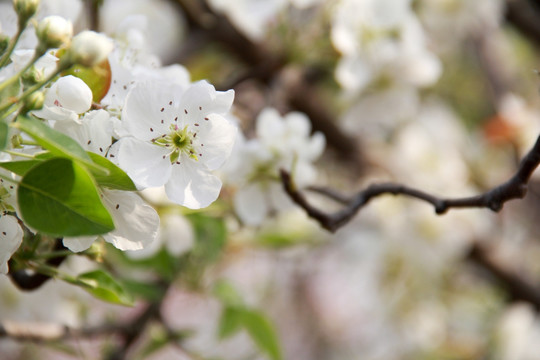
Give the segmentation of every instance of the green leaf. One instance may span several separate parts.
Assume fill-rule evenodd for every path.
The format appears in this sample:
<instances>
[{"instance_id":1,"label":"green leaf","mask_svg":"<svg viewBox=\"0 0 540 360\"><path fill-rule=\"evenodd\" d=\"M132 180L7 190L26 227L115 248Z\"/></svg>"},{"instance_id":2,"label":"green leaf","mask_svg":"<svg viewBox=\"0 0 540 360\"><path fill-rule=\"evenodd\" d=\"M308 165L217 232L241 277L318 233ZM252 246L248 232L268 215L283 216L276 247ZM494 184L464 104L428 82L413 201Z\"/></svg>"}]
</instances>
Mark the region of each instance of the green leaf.
<instances>
[{"instance_id":1,"label":"green leaf","mask_svg":"<svg viewBox=\"0 0 540 360\"><path fill-rule=\"evenodd\" d=\"M258 311L245 309L242 314L242 321L243 325L260 350L264 352L273 360L278 360L282 359L281 350L277 336L271 323L265 315Z\"/></svg>"},{"instance_id":2,"label":"green leaf","mask_svg":"<svg viewBox=\"0 0 540 360\"><path fill-rule=\"evenodd\" d=\"M62 158L53 158L35 166L28 171L21 181L18 188L18 202L23 219L31 228L48 235L60 237L65 236L96 235L109 232L114 229L114 224L110 215L102 203L93 178L84 167L68 159Z\"/></svg>"},{"instance_id":3,"label":"green leaf","mask_svg":"<svg viewBox=\"0 0 540 360\"><path fill-rule=\"evenodd\" d=\"M220 319L219 326L219 339L225 339L235 334L242 329L242 323L243 309L240 309L232 307L226 307L223 311Z\"/></svg>"},{"instance_id":4,"label":"green leaf","mask_svg":"<svg viewBox=\"0 0 540 360\"><path fill-rule=\"evenodd\" d=\"M130 293L134 295L145 299L149 301L158 301L163 295L164 290L155 284L128 279L124 279L123 284L126 290Z\"/></svg>"},{"instance_id":5,"label":"green leaf","mask_svg":"<svg viewBox=\"0 0 540 360\"><path fill-rule=\"evenodd\" d=\"M238 307L243 306L243 301L240 295L236 289L228 281L224 280L220 280L216 282L213 288L213 295L217 298L224 304L229 307Z\"/></svg>"},{"instance_id":6,"label":"green leaf","mask_svg":"<svg viewBox=\"0 0 540 360\"><path fill-rule=\"evenodd\" d=\"M9 141L9 127L6 122L0 121L0 151L5 149L6 148Z\"/></svg>"},{"instance_id":7,"label":"green leaf","mask_svg":"<svg viewBox=\"0 0 540 360\"><path fill-rule=\"evenodd\" d=\"M135 185L129 176L121 169L113 163L104 157L92 152L87 152L93 162L99 166L108 170L108 175L104 175L101 173L92 171L92 169L90 169L95 179L100 186L102 186L114 189L130 191L136 191L137 189Z\"/></svg>"},{"instance_id":8,"label":"green leaf","mask_svg":"<svg viewBox=\"0 0 540 360\"><path fill-rule=\"evenodd\" d=\"M194 229L196 241L192 251L192 256L200 266L203 264L208 264L217 260L226 242L226 227L223 219L220 219L207 216L200 213L194 213L186 216L190 221Z\"/></svg>"},{"instance_id":9,"label":"green leaf","mask_svg":"<svg viewBox=\"0 0 540 360\"><path fill-rule=\"evenodd\" d=\"M38 164L42 163L44 161L36 160L27 160L23 161L0 162L0 167L1 167L10 171L20 176L24 176L28 171Z\"/></svg>"},{"instance_id":10,"label":"green leaf","mask_svg":"<svg viewBox=\"0 0 540 360\"><path fill-rule=\"evenodd\" d=\"M87 291L97 298L109 302L129 306L134 306L134 301L133 296L128 292L125 289L122 285L114 280L110 274L102 270L97 270L78 275L77 280L83 287Z\"/></svg>"},{"instance_id":11,"label":"green leaf","mask_svg":"<svg viewBox=\"0 0 540 360\"><path fill-rule=\"evenodd\" d=\"M98 172L105 175L109 172L102 167L94 163L84 149L74 140L70 137L55 130L48 126L40 120L23 116L19 116L13 125L29 135L40 145L45 149L49 150L52 155L69 158L80 162L89 168L94 172Z\"/></svg>"}]
</instances>

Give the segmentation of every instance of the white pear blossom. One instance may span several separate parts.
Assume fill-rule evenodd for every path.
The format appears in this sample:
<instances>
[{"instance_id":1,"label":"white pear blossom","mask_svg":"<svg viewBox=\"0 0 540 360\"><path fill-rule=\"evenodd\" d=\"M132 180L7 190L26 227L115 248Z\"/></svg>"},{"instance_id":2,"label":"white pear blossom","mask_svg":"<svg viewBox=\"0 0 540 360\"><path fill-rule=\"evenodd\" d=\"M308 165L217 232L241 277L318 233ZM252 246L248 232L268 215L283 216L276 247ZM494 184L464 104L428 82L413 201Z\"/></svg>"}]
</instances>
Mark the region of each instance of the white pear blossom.
<instances>
[{"instance_id":1,"label":"white pear blossom","mask_svg":"<svg viewBox=\"0 0 540 360\"><path fill-rule=\"evenodd\" d=\"M105 240L121 250L137 250L142 249L151 243L157 238L159 226L159 216L153 207L149 205L136 194L132 192L107 189L101 189L103 202L113 219L115 226L114 230L102 236ZM86 237L65 237L63 240L64 246L75 252L79 252L88 249L97 238L96 236L88 236Z\"/></svg>"},{"instance_id":2,"label":"white pear blossom","mask_svg":"<svg viewBox=\"0 0 540 360\"><path fill-rule=\"evenodd\" d=\"M15 217L5 214L0 214L0 273L7 274L8 270L8 261L16 250L18 249L22 242L23 235L23 231Z\"/></svg>"},{"instance_id":3,"label":"white pear blossom","mask_svg":"<svg viewBox=\"0 0 540 360\"><path fill-rule=\"evenodd\" d=\"M129 135L120 139L115 145L118 163L139 187L154 187L165 185L165 190L169 198L176 203L194 209L206 207L218 197L221 187L221 180L210 172L222 166L229 155L235 141L236 127L226 117L232 103L234 95L233 91L217 92L213 86L204 81L193 84L187 88L174 84L155 81L147 81L136 84L127 97L122 116L122 120Z\"/></svg>"},{"instance_id":4,"label":"white pear blossom","mask_svg":"<svg viewBox=\"0 0 540 360\"><path fill-rule=\"evenodd\" d=\"M441 65L439 59L428 50L424 31L419 21L412 11L410 0L342 0L337 7L333 23L331 36L333 43L343 56L336 69L336 78L345 89L354 92L360 92L374 82L391 80L419 86L432 85L438 78L441 71Z\"/></svg>"},{"instance_id":5,"label":"white pear blossom","mask_svg":"<svg viewBox=\"0 0 540 360\"><path fill-rule=\"evenodd\" d=\"M294 112L288 114L283 117L273 108L265 108L258 116L256 126L257 138L247 141L240 141L231 160L224 170L227 180L238 187L233 200L236 212L244 223L250 225L259 225L272 211L281 211L291 207L292 203L288 197L283 191L278 171L282 168L292 172L296 185L301 187L313 182L316 177L316 171L312 164L323 152L325 144L324 136L320 133L316 133L311 136L311 125L306 115L302 113Z\"/></svg>"},{"instance_id":6,"label":"white pear blossom","mask_svg":"<svg viewBox=\"0 0 540 360\"><path fill-rule=\"evenodd\" d=\"M49 120L60 120L79 121L79 114L84 113L90 109L92 102L92 91L84 81L71 75L60 77L46 92L44 107L40 110L34 111L35 115L41 118Z\"/></svg>"}]
</instances>

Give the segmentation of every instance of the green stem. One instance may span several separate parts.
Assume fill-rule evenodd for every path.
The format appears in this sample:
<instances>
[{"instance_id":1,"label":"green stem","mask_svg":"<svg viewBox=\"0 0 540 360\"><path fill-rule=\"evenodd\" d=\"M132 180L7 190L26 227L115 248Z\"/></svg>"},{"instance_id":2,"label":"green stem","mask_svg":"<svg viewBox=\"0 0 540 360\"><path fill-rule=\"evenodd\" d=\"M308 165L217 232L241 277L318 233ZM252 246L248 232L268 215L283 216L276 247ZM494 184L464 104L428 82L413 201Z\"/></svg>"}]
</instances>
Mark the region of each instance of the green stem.
<instances>
[{"instance_id":1,"label":"green stem","mask_svg":"<svg viewBox=\"0 0 540 360\"><path fill-rule=\"evenodd\" d=\"M24 100L30 96L34 92L40 89L52 80L63 71L67 68L60 63L55 72L53 73L43 81L34 85L23 92L20 97L16 100L10 103L5 104L4 106L0 107L0 113L4 112L14 106L18 103L24 103ZM14 111L8 111L7 114L0 119L1 120Z\"/></svg>"},{"instance_id":2,"label":"green stem","mask_svg":"<svg viewBox=\"0 0 540 360\"><path fill-rule=\"evenodd\" d=\"M23 32L25 28L25 26L19 26L16 35L11 40L8 48L0 60L0 68L5 66L9 59L13 51Z\"/></svg>"},{"instance_id":3,"label":"green stem","mask_svg":"<svg viewBox=\"0 0 540 360\"><path fill-rule=\"evenodd\" d=\"M34 159L35 159L34 155L30 155L30 154L16 152L8 150L3 150L3 152L5 152L11 155L25 158Z\"/></svg>"},{"instance_id":4,"label":"green stem","mask_svg":"<svg viewBox=\"0 0 540 360\"><path fill-rule=\"evenodd\" d=\"M80 280L75 277L62 272L55 267L45 264L38 263L33 261L28 262L29 267L36 271L38 273L49 276L49 277L54 278L60 279L69 283L83 287L87 288L90 287L88 284Z\"/></svg>"},{"instance_id":5,"label":"green stem","mask_svg":"<svg viewBox=\"0 0 540 360\"><path fill-rule=\"evenodd\" d=\"M20 71L8 79L1 83L0 84L0 92L4 90L7 87L16 81L31 67L43 56L44 52L40 51L36 49L33 57L29 63Z\"/></svg>"},{"instance_id":6,"label":"green stem","mask_svg":"<svg viewBox=\"0 0 540 360\"><path fill-rule=\"evenodd\" d=\"M40 254L36 254L37 257L41 259L47 260L49 259L56 258L64 256L68 256L73 254L73 252L69 250L61 250L59 251L54 251L46 253Z\"/></svg>"}]
</instances>

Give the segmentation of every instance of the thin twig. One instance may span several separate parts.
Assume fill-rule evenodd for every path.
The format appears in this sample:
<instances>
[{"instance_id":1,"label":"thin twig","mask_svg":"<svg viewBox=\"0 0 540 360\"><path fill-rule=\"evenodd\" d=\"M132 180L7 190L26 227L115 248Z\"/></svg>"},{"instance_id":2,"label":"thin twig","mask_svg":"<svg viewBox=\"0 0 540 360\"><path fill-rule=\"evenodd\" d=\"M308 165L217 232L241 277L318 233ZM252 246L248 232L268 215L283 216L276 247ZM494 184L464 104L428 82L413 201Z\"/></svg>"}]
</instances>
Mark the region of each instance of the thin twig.
<instances>
[{"instance_id":1,"label":"thin twig","mask_svg":"<svg viewBox=\"0 0 540 360\"><path fill-rule=\"evenodd\" d=\"M305 210L308 215L316 220L326 229L333 232L340 228L355 216L357 212L373 198L386 194L397 195L403 195L418 199L432 204L437 214L443 214L453 208L470 208L474 207L487 208L496 212L501 210L505 202L514 199L521 199L526 195L528 182L533 172L540 163L540 136L533 147L521 162L515 175L506 182L480 195L458 198L440 198L417 189L394 183L374 184L359 192L347 202L345 208L334 213L326 213L311 205L304 196L295 186L289 172L281 170L281 178L285 190L294 202ZM334 199L345 200L346 198L330 190L320 191L320 193Z\"/></svg>"}]
</instances>

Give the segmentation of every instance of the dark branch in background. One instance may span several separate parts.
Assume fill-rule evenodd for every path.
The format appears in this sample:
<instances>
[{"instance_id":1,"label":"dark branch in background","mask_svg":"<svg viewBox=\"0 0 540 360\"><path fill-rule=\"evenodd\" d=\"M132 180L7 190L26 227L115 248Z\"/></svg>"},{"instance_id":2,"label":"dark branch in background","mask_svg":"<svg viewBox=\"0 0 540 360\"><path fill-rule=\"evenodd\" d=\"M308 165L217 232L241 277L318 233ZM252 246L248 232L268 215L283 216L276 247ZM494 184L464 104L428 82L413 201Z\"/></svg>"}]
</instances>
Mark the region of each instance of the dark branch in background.
<instances>
[{"instance_id":1,"label":"dark branch in background","mask_svg":"<svg viewBox=\"0 0 540 360\"><path fill-rule=\"evenodd\" d=\"M419 190L399 184L389 183L372 185L361 191L347 201L342 195L338 196L334 191L321 189L318 192L341 203L345 202L346 208L331 214L323 212L310 204L305 197L295 186L289 173L283 170L281 172L281 178L285 190L294 202L305 210L308 215L316 220L326 229L333 232L347 223L364 206L373 198L388 194L409 196L432 204L437 214L442 214L452 208L469 208L473 207L488 208L493 211L497 212L502 209L504 203L510 200L523 198L527 191L527 184L533 172L540 163L540 136L533 147L521 162L517 172L510 180L482 194L476 196L459 198L440 198Z\"/></svg>"},{"instance_id":2,"label":"dark branch in background","mask_svg":"<svg viewBox=\"0 0 540 360\"><path fill-rule=\"evenodd\" d=\"M40 287L47 281L52 278L48 275L37 273L29 273L26 269L24 269L13 271L9 271L9 275L12 281L19 289L24 290L34 290ZM63 255L57 257L51 258L46 261L46 264L54 267L58 267L67 257ZM56 238L54 247L52 251L58 251L67 249L63 246L62 238Z\"/></svg>"},{"instance_id":3,"label":"dark branch in background","mask_svg":"<svg viewBox=\"0 0 540 360\"><path fill-rule=\"evenodd\" d=\"M217 88L229 88L249 79L254 79L268 85L275 82L280 76L287 64L287 55L278 51L268 49L261 43L255 43L238 31L226 17L216 13L209 7L205 1L195 0L175 0L186 17L190 33L189 37L195 36L199 39L206 39L211 42L219 43L231 51L231 53L248 66L248 70L237 78ZM313 130L324 132L328 144L339 154L340 158L354 163L354 169L360 172L365 164L362 159L362 152L358 140L343 132L336 124L336 120L324 106L314 86L310 84L302 74L288 89L284 89L287 93L288 106L295 110L305 112L312 122Z\"/></svg>"},{"instance_id":4,"label":"dark branch in background","mask_svg":"<svg viewBox=\"0 0 540 360\"><path fill-rule=\"evenodd\" d=\"M537 311L540 311L540 289L536 287L517 273L495 259L487 248L476 243L471 249L467 258L469 260L488 272L501 287L505 289L509 296L509 301L523 301L528 302L534 306Z\"/></svg>"},{"instance_id":5,"label":"dark branch in background","mask_svg":"<svg viewBox=\"0 0 540 360\"><path fill-rule=\"evenodd\" d=\"M506 12L505 16L507 21L513 25L535 45L540 47L540 1L536 0L506 0Z\"/></svg>"},{"instance_id":6,"label":"dark branch in background","mask_svg":"<svg viewBox=\"0 0 540 360\"><path fill-rule=\"evenodd\" d=\"M100 7L103 0L87 0L85 1L86 11L87 9L86 14L88 14L88 26L90 30L99 31L100 26L99 19L99 7Z\"/></svg>"}]
</instances>

